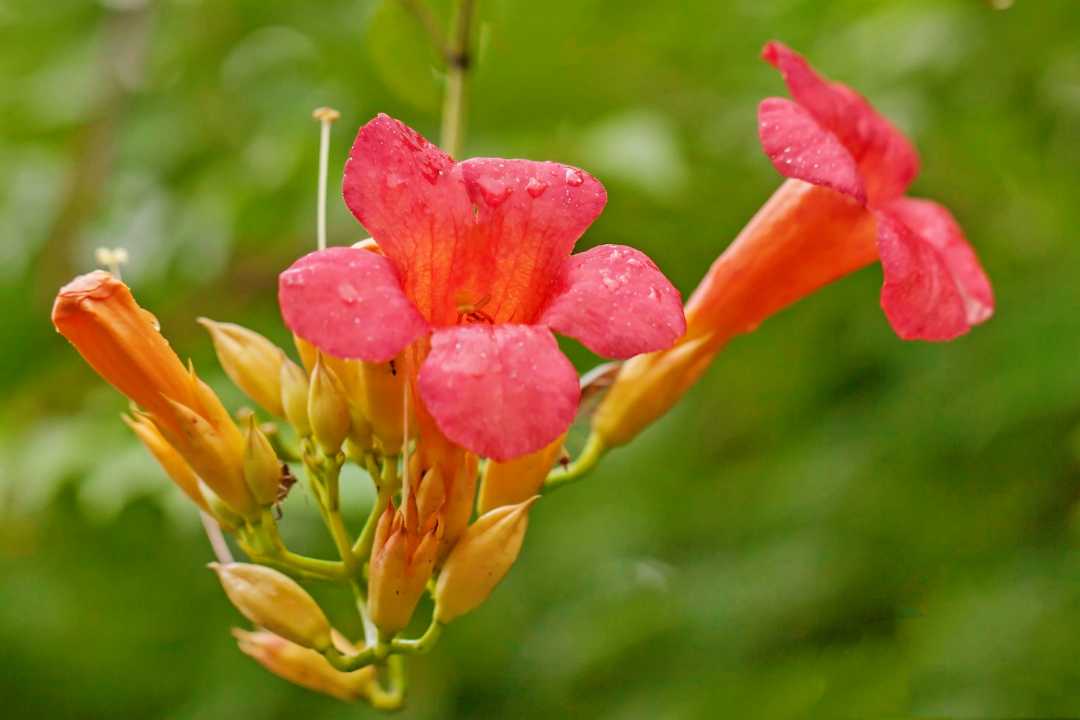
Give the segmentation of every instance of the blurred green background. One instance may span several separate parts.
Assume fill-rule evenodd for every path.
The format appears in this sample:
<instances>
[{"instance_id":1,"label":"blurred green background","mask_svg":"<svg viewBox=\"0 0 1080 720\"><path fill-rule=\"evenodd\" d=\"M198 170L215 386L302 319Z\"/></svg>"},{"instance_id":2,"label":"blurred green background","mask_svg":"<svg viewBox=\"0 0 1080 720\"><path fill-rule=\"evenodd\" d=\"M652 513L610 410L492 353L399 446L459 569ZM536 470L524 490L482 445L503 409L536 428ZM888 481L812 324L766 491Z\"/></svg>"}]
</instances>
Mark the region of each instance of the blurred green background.
<instances>
[{"instance_id":1,"label":"blurred green background","mask_svg":"<svg viewBox=\"0 0 1080 720\"><path fill-rule=\"evenodd\" d=\"M434 653L415 662L407 718L991 717L1080 716L1080 559L1075 508L1080 481L1080 1L1020 0L1004 11L979 0L695 0L686 2L481 0L480 50L467 143L468 153L561 160L588 168L607 185L611 202L582 244L630 243L647 251L685 293L780 181L757 145L754 110L759 98L785 94L778 76L756 57L763 42L777 37L806 53L825 73L856 86L914 137L925 165L913 190L952 207L994 280L999 310L992 322L950 345L905 344L894 337L878 307L879 269L863 270L734 342L680 407L582 483L538 505L521 561L485 608L453 625ZM423 35L393 0L171 0L4 0L0 2L0 323L0 701L4 718L348 718L373 714L288 686L241 655L227 631L241 621L203 565L211 556L194 514L117 419L126 402L90 372L47 322L51 297L71 275L92 268L94 247L122 245L132 254L124 276L173 341L236 406L195 316L242 322L285 344L275 302L276 274L313 245L317 132L310 110L326 103L343 111L330 156L334 186L355 128L382 110L436 138L441 77ZM315 553L330 551L312 505L298 491L285 506L285 526L295 543ZM354 242L361 232L335 194L329 207L331 243ZM354 518L367 499L354 488ZM594 361L571 347L581 369Z\"/></svg>"}]
</instances>

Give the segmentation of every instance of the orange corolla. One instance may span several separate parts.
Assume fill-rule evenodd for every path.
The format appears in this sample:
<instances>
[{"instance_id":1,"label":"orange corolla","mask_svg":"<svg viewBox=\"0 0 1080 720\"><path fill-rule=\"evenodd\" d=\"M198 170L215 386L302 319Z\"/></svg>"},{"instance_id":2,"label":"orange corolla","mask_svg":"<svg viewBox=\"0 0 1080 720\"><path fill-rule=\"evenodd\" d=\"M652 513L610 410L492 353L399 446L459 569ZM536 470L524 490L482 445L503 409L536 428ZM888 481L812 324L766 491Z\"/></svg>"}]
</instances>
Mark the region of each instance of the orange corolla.
<instances>
[{"instance_id":1,"label":"orange corolla","mask_svg":"<svg viewBox=\"0 0 1080 720\"><path fill-rule=\"evenodd\" d=\"M96 372L140 407L207 486L235 511L245 515L253 511L255 503L245 484L243 473L244 439L236 425L213 391L182 363L158 329L156 319L137 304L127 286L108 272L96 271L76 278L61 289L54 303L52 321L57 330L69 340Z\"/></svg>"},{"instance_id":2,"label":"orange corolla","mask_svg":"<svg viewBox=\"0 0 1080 720\"><path fill-rule=\"evenodd\" d=\"M360 129L344 172L345 203L377 241L380 254L357 248L333 248L306 255L280 276L279 298L285 323L294 333L332 356L386 363L408 347L420 348L416 383L419 399L447 439L480 455L502 461L544 448L566 430L576 413L579 396L577 374L557 345L553 331L572 337L604 357L623 358L671 346L686 329L679 293L646 255L627 246L603 245L572 256L573 245L605 207L606 193L600 182L580 169L552 162L476 158L457 162L403 124L382 114Z\"/></svg>"}]
</instances>

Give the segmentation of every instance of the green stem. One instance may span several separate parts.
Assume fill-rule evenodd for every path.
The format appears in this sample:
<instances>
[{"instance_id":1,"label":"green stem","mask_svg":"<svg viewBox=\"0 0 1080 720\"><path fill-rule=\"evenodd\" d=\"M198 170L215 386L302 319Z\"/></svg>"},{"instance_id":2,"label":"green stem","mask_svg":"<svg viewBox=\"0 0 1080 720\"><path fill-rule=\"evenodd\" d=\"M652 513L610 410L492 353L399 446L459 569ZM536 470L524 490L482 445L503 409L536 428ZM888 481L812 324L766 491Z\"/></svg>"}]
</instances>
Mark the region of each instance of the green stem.
<instances>
[{"instance_id":1,"label":"green stem","mask_svg":"<svg viewBox=\"0 0 1080 720\"><path fill-rule=\"evenodd\" d=\"M357 566L351 551L352 541L340 511L339 501L340 474L343 460L342 456L328 457L317 451L305 453L305 467L307 471L310 485L328 530L344 565L345 574L349 577L355 577L357 570Z\"/></svg>"},{"instance_id":2,"label":"green stem","mask_svg":"<svg viewBox=\"0 0 1080 720\"><path fill-rule=\"evenodd\" d=\"M379 686L378 682L374 682L369 690L368 699L373 708L380 710L397 710L403 706L406 687L406 681L403 658L399 656L391 656L387 662L387 669L389 677L389 689L385 690Z\"/></svg>"},{"instance_id":3,"label":"green stem","mask_svg":"<svg viewBox=\"0 0 1080 720\"><path fill-rule=\"evenodd\" d=\"M377 495L373 506L362 531L352 549L352 553L355 559L361 563L367 560L371 553L375 532L379 519L388 505L392 496L398 490L400 481L397 470L397 456L383 457L381 473L372 459L368 465L368 471L377 487Z\"/></svg>"},{"instance_id":4,"label":"green stem","mask_svg":"<svg viewBox=\"0 0 1080 720\"><path fill-rule=\"evenodd\" d=\"M607 449L599 435L592 434L588 439L584 448L579 456L566 469L553 470L544 481L543 492L547 493L574 482L588 474L597 465Z\"/></svg>"},{"instance_id":5,"label":"green stem","mask_svg":"<svg viewBox=\"0 0 1080 720\"><path fill-rule=\"evenodd\" d=\"M355 655L345 655L339 652L336 648L331 647L323 652L324 656L333 667L338 670L344 672L353 672L376 663L379 659L376 655L374 648L368 648Z\"/></svg>"},{"instance_id":6,"label":"green stem","mask_svg":"<svg viewBox=\"0 0 1080 720\"><path fill-rule=\"evenodd\" d=\"M340 582L347 578L343 562L313 558L288 551L282 547L266 552L258 550L245 540L237 538L237 542L247 555L251 561L284 571L302 579L335 582Z\"/></svg>"},{"instance_id":7,"label":"green stem","mask_svg":"<svg viewBox=\"0 0 1080 720\"><path fill-rule=\"evenodd\" d=\"M470 46L475 0L458 0L454 30L449 47L446 52L447 72L447 84L442 115L441 142L442 148L453 157L460 157L463 147L468 89L468 72L472 61Z\"/></svg>"},{"instance_id":8,"label":"green stem","mask_svg":"<svg viewBox=\"0 0 1080 720\"><path fill-rule=\"evenodd\" d=\"M392 641L391 648L394 653L405 654L424 654L430 651L432 647L436 644L441 635L444 626L432 617L431 623L423 635L418 638L410 640L404 639L396 639Z\"/></svg>"}]
</instances>

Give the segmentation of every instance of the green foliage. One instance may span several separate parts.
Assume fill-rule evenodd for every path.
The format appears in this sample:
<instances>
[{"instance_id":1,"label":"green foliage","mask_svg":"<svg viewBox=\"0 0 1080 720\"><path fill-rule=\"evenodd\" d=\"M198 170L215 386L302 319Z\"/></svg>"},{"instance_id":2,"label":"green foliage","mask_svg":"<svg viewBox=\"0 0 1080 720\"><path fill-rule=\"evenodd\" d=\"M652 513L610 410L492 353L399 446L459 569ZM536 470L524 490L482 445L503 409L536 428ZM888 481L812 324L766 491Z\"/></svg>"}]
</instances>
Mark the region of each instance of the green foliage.
<instances>
[{"instance_id":1,"label":"green foliage","mask_svg":"<svg viewBox=\"0 0 1080 720\"><path fill-rule=\"evenodd\" d=\"M950 345L904 344L891 334L877 306L880 271L867 269L764 324L757 333L736 341L676 411L584 481L537 504L521 562L484 608L449 627L437 651L417 661L407 717L546 717L1065 716L1080 714L1080 560L1077 555L1080 415L1079 237L1080 7L1074 0L1019 0L1005 12L976 0L697 0L681 3L481 0L483 51L474 82L466 154L559 159L594 170L609 188L610 205L583 243L625 242L646 250L685 292L779 182L756 143L754 105L784 87L756 55L764 40L779 37L808 54L825 73L855 85L913 135L925 162L914 190L952 207L995 280L999 312L991 322ZM96 245L125 245L133 257L125 275L178 348L226 394L197 315L244 323L287 346L275 304L276 273L313 246L317 131L309 111L324 103L339 108L330 167L341 168L355 127L382 110L435 137L440 77L421 30L374 2L14 0L0 6L0 235L2 326L0 437L0 689L5 717L346 718L369 712L309 694L273 678L237 651L226 629L241 622L204 566L210 555L196 522L118 422L125 401L102 386L46 321L53 292L73 274L90 268ZM284 506L298 545L330 555L310 503L298 492ZM365 236L342 204L330 203L330 243L343 244ZM573 347L582 369L593 360Z\"/></svg>"}]
</instances>

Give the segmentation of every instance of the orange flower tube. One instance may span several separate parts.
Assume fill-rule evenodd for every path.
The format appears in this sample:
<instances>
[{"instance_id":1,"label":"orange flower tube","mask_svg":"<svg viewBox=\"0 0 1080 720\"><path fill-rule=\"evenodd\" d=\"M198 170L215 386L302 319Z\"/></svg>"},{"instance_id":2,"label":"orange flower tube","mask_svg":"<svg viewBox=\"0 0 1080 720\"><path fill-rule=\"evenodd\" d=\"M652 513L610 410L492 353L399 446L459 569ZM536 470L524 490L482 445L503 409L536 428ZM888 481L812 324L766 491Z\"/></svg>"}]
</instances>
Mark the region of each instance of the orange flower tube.
<instances>
[{"instance_id":1,"label":"orange flower tube","mask_svg":"<svg viewBox=\"0 0 1080 720\"><path fill-rule=\"evenodd\" d=\"M245 443L241 433L213 391L185 367L160 332L153 316L138 305L126 285L107 272L96 271L76 278L60 290L53 306L52 321L57 330L68 339L96 372L145 411L167 440L206 484L234 511L248 516L258 508L244 481L243 464Z\"/></svg>"},{"instance_id":2,"label":"orange flower tube","mask_svg":"<svg viewBox=\"0 0 1080 720\"><path fill-rule=\"evenodd\" d=\"M833 190L790 179L779 188L708 271L686 305L687 334L671 349L632 358L623 365L616 381L593 417L593 430L607 448L624 444L672 407L699 378L718 352L735 336L754 330L763 320L826 285L877 260L874 217L859 203Z\"/></svg>"}]
</instances>

